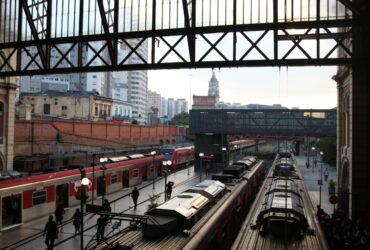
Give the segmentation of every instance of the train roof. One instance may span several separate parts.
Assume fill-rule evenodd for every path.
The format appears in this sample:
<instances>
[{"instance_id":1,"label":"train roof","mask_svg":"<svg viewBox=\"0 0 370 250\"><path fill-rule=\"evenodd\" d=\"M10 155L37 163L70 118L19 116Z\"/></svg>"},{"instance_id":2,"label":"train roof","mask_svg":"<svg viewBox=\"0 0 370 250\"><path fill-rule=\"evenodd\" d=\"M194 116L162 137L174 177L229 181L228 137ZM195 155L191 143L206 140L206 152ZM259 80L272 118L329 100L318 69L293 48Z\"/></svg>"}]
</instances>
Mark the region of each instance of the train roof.
<instances>
[{"instance_id":1,"label":"train roof","mask_svg":"<svg viewBox=\"0 0 370 250\"><path fill-rule=\"evenodd\" d=\"M209 199L202 195L197 193L192 193L184 192L170 200L155 208L151 210L146 214L154 216L153 215L157 216L164 215L173 215L177 217L179 216L187 220L188 220L198 212L202 208L210 202Z\"/></svg>"},{"instance_id":2,"label":"train roof","mask_svg":"<svg viewBox=\"0 0 370 250\"><path fill-rule=\"evenodd\" d=\"M258 216L258 221L262 221L271 217L277 218L281 217L282 219L286 217L287 213L292 214L291 219L299 221L305 225L307 225L307 221L305 217L305 212L304 212L302 199L300 193L298 189L298 185L294 183L294 180L288 179L285 180L280 179L276 180L273 180L270 186L269 190L266 194L260 212Z\"/></svg>"},{"instance_id":3,"label":"train roof","mask_svg":"<svg viewBox=\"0 0 370 250\"><path fill-rule=\"evenodd\" d=\"M209 200L214 201L218 195L219 195L226 189L226 185L219 181L215 180L204 180L204 181L187 190L186 192L193 193L197 193L201 194L209 199Z\"/></svg>"}]
</instances>

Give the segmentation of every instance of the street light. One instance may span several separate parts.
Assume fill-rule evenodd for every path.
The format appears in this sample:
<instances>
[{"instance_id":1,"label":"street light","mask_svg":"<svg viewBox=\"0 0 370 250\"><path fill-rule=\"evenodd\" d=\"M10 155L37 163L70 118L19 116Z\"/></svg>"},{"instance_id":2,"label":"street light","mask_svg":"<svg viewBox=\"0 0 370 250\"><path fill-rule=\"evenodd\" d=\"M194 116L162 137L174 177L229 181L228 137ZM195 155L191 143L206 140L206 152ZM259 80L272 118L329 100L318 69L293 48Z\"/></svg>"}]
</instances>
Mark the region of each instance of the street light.
<instances>
[{"instance_id":1,"label":"street light","mask_svg":"<svg viewBox=\"0 0 370 250\"><path fill-rule=\"evenodd\" d=\"M222 150L222 161L225 169L226 165L225 157L226 153L226 147L223 147Z\"/></svg>"},{"instance_id":2,"label":"street light","mask_svg":"<svg viewBox=\"0 0 370 250\"><path fill-rule=\"evenodd\" d=\"M191 151L191 147L188 147L189 153L187 163L188 173L188 177L190 174L190 163Z\"/></svg>"},{"instance_id":3,"label":"street light","mask_svg":"<svg viewBox=\"0 0 370 250\"><path fill-rule=\"evenodd\" d=\"M322 151L320 152L321 158L320 173L320 178L319 193L319 204L321 208L321 194L322 178L322 163L323 159L322 158L324 154Z\"/></svg>"},{"instance_id":4,"label":"street light","mask_svg":"<svg viewBox=\"0 0 370 250\"><path fill-rule=\"evenodd\" d=\"M202 180L202 158L204 155L204 153L199 153L200 161L200 183Z\"/></svg>"},{"instance_id":5,"label":"street light","mask_svg":"<svg viewBox=\"0 0 370 250\"><path fill-rule=\"evenodd\" d=\"M100 168L101 171L102 169L103 173L103 178L104 188L102 196L102 205L104 205L105 195L106 189L105 191L106 187L105 172L105 171L107 168L106 169L105 164L108 160L108 158L100 158L100 160L99 160L102 165Z\"/></svg>"},{"instance_id":6,"label":"street light","mask_svg":"<svg viewBox=\"0 0 370 250\"><path fill-rule=\"evenodd\" d=\"M165 172L164 170L165 178L165 196L164 194L165 198L165 202L167 199L167 166L169 166L173 163L169 160L167 161L163 161L162 165L165 167Z\"/></svg>"},{"instance_id":7,"label":"street light","mask_svg":"<svg viewBox=\"0 0 370 250\"><path fill-rule=\"evenodd\" d=\"M312 169L312 173L314 173L314 168L316 167L315 164L315 147L312 147L313 157L312 163L313 163Z\"/></svg>"},{"instance_id":8,"label":"street light","mask_svg":"<svg viewBox=\"0 0 370 250\"><path fill-rule=\"evenodd\" d=\"M156 151L153 151L149 154L153 156L152 161L152 166L153 172L152 170L153 185L153 189L155 189L155 173L154 160L156 153Z\"/></svg>"},{"instance_id":9,"label":"street light","mask_svg":"<svg viewBox=\"0 0 370 250\"><path fill-rule=\"evenodd\" d=\"M81 176L80 187L81 194L80 197L80 208L81 212L80 221L81 226L80 237L80 249L82 250L84 249L83 236L83 230L84 232L83 225L83 215L84 217L83 209L83 205L85 201L88 197L86 196L85 187L90 184L90 180L86 177L86 173L84 168L82 167L79 168ZM77 183L76 187L78 185Z\"/></svg>"}]
</instances>

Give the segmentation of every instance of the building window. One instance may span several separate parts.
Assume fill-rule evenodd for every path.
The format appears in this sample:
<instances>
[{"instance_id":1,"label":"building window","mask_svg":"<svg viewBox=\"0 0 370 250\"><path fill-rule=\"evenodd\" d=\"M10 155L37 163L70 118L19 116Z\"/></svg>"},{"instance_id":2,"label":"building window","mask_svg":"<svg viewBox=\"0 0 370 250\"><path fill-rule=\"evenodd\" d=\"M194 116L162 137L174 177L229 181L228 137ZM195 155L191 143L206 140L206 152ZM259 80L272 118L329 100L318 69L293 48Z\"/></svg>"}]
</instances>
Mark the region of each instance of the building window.
<instances>
[{"instance_id":1,"label":"building window","mask_svg":"<svg viewBox=\"0 0 370 250\"><path fill-rule=\"evenodd\" d=\"M33 192L32 195L33 206L35 206L41 204L46 203L47 199L47 191L45 190L40 190Z\"/></svg>"},{"instance_id":2,"label":"building window","mask_svg":"<svg viewBox=\"0 0 370 250\"><path fill-rule=\"evenodd\" d=\"M139 169L134 169L133 172L133 177L135 178L139 177Z\"/></svg>"},{"instance_id":3,"label":"building window","mask_svg":"<svg viewBox=\"0 0 370 250\"><path fill-rule=\"evenodd\" d=\"M44 104L44 114L50 114L50 104Z\"/></svg>"},{"instance_id":4,"label":"building window","mask_svg":"<svg viewBox=\"0 0 370 250\"><path fill-rule=\"evenodd\" d=\"M95 114L97 117L98 113L98 107L95 107Z\"/></svg>"},{"instance_id":5,"label":"building window","mask_svg":"<svg viewBox=\"0 0 370 250\"><path fill-rule=\"evenodd\" d=\"M111 184L117 183L118 181L118 175L116 174L112 174L111 177Z\"/></svg>"},{"instance_id":6,"label":"building window","mask_svg":"<svg viewBox=\"0 0 370 250\"><path fill-rule=\"evenodd\" d=\"M67 110L67 106L62 106L62 110Z\"/></svg>"}]
</instances>

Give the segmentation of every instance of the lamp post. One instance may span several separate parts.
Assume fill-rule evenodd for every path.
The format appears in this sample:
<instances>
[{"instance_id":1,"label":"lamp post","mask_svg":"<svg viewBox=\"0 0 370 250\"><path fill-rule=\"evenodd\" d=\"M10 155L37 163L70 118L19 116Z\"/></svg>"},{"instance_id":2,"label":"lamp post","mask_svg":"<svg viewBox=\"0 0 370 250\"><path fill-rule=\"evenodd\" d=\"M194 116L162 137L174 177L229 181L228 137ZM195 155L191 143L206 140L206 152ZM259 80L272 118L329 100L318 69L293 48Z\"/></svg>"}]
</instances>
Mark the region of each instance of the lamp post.
<instances>
[{"instance_id":1,"label":"lamp post","mask_svg":"<svg viewBox=\"0 0 370 250\"><path fill-rule=\"evenodd\" d=\"M93 161L92 162L93 171L92 180L92 197L91 201L93 205L94 203L94 197L95 181L95 155L93 155L92 158Z\"/></svg>"},{"instance_id":2,"label":"lamp post","mask_svg":"<svg viewBox=\"0 0 370 250\"><path fill-rule=\"evenodd\" d=\"M155 188L155 173L154 160L156 153L156 151L152 151L150 154L153 156L152 161L152 167L153 171L152 171L153 187L153 191Z\"/></svg>"},{"instance_id":3,"label":"lamp post","mask_svg":"<svg viewBox=\"0 0 370 250\"><path fill-rule=\"evenodd\" d=\"M321 158L320 173L320 178L319 193L319 204L321 208L321 194L322 178L322 160L323 162L322 158L324 154L322 151L320 152Z\"/></svg>"},{"instance_id":4,"label":"lamp post","mask_svg":"<svg viewBox=\"0 0 370 250\"><path fill-rule=\"evenodd\" d=\"M83 236L84 229L83 228L83 215L84 217L83 210L83 205L85 201L87 198L85 195L85 186L86 186L90 184L90 180L86 177L86 175L85 171L83 167L79 168L81 176L80 189L81 193L80 200L80 208L81 212L80 221L81 226L80 237L80 249L82 250L84 249Z\"/></svg>"},{"instance_id":5,"label":"lamp post","mask_svg":"<svg viewBox=\"0 0 370 250\"><path fill-rule=\"evenodd\" d=\"M173 163L169 160L167 161L163 161L163 163L162 163L165 168L164 172L165 176L165 202L167 199L167 166L169 166Z\"/></svg>"},{"instance_id":6,"label":"lamp post","mask_svg":"<svg viewBox=\"0 0 370 250\"><path fill-rule=\"evenodd\" d=\"M226 166L225 156L226 152L226 147L223 147L222 150L222 162L224 166L225 169Z\"/></svg>"},{"instance_id":7,"label":"lamp post","mask_svg":"<svg viewBox=\"0 0 370 250\"><path fill-rule=\"evenodd\" d=\"M102 169L103 173L103 178L104 188L102 196L102 205L104 205L105 195L106 189L105 191L106 187L105 171L107 168L106 169L105 164L108 160L108 158L100 158L100 162L102 165L100 168L101 171Z\"/></svg>"},{"instance_id":8,"label":"lamp post","mask_svg":"<svg viewBox=\"0 0 370 250\"><path fill-rule=\"evenodd\" d=\"M312 173L314 173L315 163L314 165L315 161L315 158L314 160L315 157L314 158L315 155L315 147L312 147L313 156L312 157L312 164L313 162L312 167Z\"/></svg>"},{"instance_id":9,"label":"lamp post","mask_svg":"<svg viewBox=\"0 0 370 250\"><path fill-rule=\"evenodd\" d=\"M187 164L188 172L188 177L190 174L190 161L191 147L188 147L189 152Z\"/></svg>"},{"instance_id":10,"label":"lamp post","mask_svg":"<svg viewBox=\"0 0 370 250\"><path fill-rule=\"evenodd\" d=\"M200 183L202 180L202 158L204 155L204 153L199 153L200 161Z\"/></svg>"}]
</instances>

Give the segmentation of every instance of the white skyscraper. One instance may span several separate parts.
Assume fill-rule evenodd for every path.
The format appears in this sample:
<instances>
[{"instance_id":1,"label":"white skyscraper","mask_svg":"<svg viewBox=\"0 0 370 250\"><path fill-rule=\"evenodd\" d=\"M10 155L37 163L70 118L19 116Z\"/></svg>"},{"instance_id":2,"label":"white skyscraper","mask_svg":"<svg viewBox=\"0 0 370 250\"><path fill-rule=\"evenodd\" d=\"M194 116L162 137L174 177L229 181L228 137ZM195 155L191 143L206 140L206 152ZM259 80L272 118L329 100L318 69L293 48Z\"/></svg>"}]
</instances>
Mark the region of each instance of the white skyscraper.
<instances>
[{"instance_id":1,"label":"white skyscraper","mask_svg":"<svg viewBox=\"0 0 370 250\"><path fill-rule=\"evenodd\" d=\"M161 108L160 117L163 117L168 116L168 101L165 97L161 97Z\"/></svg>"}]
</instances>

